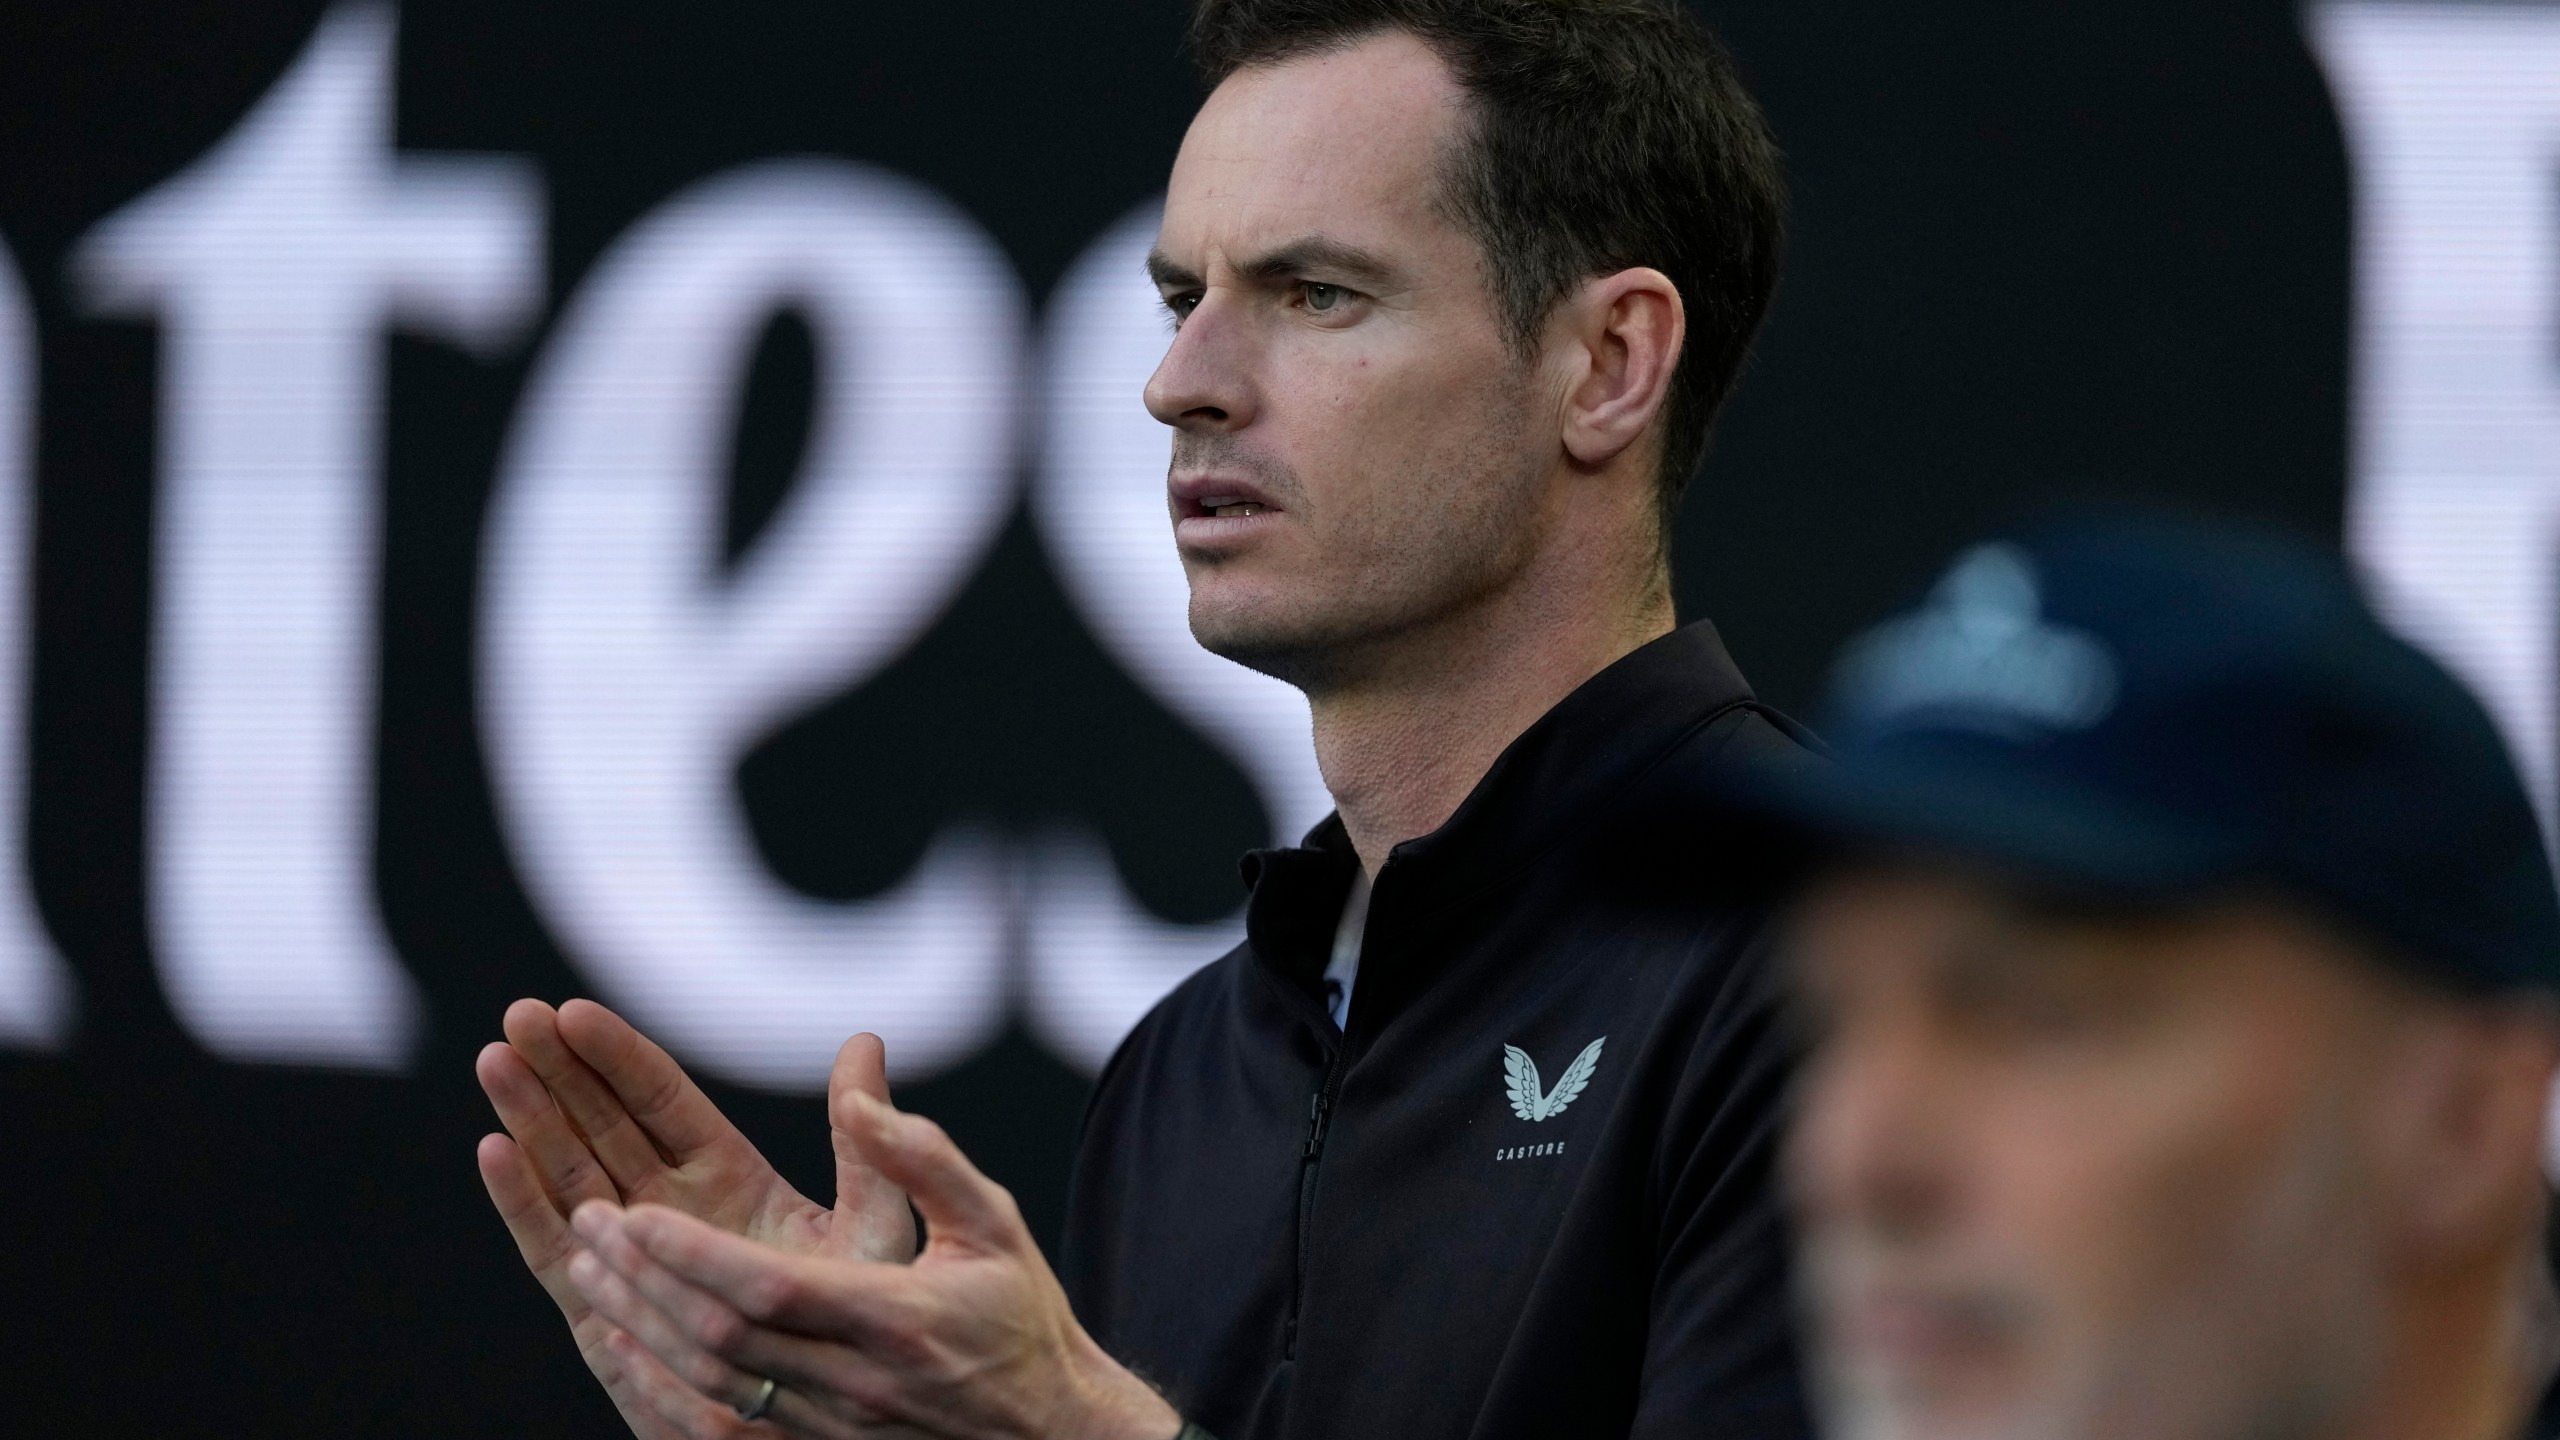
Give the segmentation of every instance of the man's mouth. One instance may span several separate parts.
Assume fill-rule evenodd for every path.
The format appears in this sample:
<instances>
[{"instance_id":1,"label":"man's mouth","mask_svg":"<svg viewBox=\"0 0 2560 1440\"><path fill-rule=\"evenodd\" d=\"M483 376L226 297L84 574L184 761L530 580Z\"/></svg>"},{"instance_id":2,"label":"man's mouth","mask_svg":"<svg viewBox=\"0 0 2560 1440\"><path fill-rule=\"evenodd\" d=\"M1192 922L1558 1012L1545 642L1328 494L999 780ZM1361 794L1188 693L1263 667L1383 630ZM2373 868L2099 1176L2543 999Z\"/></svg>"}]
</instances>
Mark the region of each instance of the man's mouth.
<instances>
[{"instance_id":1,"label":"man's mouth","mask_svg":"<svg viewBox=\"0 0 2560 1440\"><path fill-rule=\"evenodd\" d=\"M1177 473L1168 477L1173 517L1186 545L1217 547L1243 543L1280 519L1284 506L1251 475L1202 473L1186 475Z\"/></svg>"},{"instance_id":2,"label":"man's mouth","mask_svg":"<svg viewBox=\"0 0 2560 1440\"><path fill-rule=\"evenodd\" d=\"M1845 1357L1894 1370L1935 1370L2009 1352L2031 1328L2031 1307L2020 1297L1989 1286L1890 1282L1870 1282L1833 1291L1819 1305L1832 1348Z\"/></svg>"}]
</instances>

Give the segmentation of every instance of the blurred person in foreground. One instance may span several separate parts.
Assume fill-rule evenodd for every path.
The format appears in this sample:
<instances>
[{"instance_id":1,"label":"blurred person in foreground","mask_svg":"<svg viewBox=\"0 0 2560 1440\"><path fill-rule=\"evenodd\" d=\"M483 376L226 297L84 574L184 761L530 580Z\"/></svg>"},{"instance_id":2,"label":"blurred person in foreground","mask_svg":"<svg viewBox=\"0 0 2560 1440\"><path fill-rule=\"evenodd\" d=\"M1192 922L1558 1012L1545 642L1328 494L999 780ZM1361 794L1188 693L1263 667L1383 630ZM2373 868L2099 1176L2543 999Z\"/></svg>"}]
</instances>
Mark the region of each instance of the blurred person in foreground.
<instances>
[{"instance_id":1,"label":"blurred person in foreground","mask_svg":"<svg viewBox=\"0 0 2560 1440\"><path fill-rule=\"evenodd\" d=\"M514 1006L479 1070L506 1127L479 1155L490 1193L623 1414L642 1435L1174 1437L1191 1422L1230 1437L1800 1435L1774 1166L1788 1051L1754 904L1640 915L1587 884L1583 842L1665 773L1795 743L1755 701L1709 626L1675 626L1667 561L1674 507L1775 287L1785 198L1774 146L1726 56L1675 0L1204 0L1192 36L1211 92L1179 151L1151 268L1174 330L1144 401L1175 433L1167 504L1201 644L1306 691L1319 763L1339 810L1301 845L1251 856L1247 942L1179 987L1143 1021L1102 1075L1088 1115L1057 1278L1012 1205L931 1123L889 1108L876 1039L849 1041L830 1092L839 1180L833 1207L797 1195L660 1051L594 1004Z\"/></svg>"},{"instance_id":2,"label":"blurred person in foreground","mask_svg":"<svg viewBox=\"0 0 2560 1440\"><path fill-rule=\"evenodd\" d=\"M2545 1112L2560 1051L2560 910L2534 813L2491 721L2461 685L2377 624L2334 559L2293 543L2122 515L2077 517L1964 555L1921 608L1854 645L1840 666L1829 727L1840 765L1771 776L1746 798L1796 825L1821 858L1791 923L1790 967L1814 1040L1787 1143L1821 1419L1838 1440L2506 1440L2525 1433L2552 1370L2550 1293L2543 1256Z\"/></svg>"}]
</instances>

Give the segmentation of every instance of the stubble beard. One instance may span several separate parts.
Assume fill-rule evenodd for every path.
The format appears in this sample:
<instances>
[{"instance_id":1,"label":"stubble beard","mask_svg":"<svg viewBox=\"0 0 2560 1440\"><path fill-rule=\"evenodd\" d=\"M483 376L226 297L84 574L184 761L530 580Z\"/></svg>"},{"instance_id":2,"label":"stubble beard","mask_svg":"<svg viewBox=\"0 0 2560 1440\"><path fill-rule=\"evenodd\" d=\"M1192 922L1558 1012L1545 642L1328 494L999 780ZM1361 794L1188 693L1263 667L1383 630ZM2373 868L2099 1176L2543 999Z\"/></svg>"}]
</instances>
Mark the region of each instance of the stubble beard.
<instances>
[{"instance_id":1,"label":"stubble beard","mask_svg":"<svg viewBox=\"0 0 2560 1440\"><path fill-rule=\"evenodd\" d=\"M1913 1241L1866 1222L1835 1221L1826 1227L1808 1227L1801 1237L1796 1279L1798 1307L1815 1339L1807 1373L1821 1433L1837 1440L2091 1440L2083 1432L2063 1427L2045 1395L2032 1395L2006 1406L1968 1406L1948 1398L1946 1378L1882 1372L1864 1358L1846 1355L1830 1324L1885 1270L1907 1271L1915 1262L1902 1251ZM1969 1273L1968 1282L1938 1281L1939 1302L1958 1305L2006 1333L2009 1341L2051 1323L2033 1297L2014 1284L1981 1275L1979 1266L1940 1262L1922 1268Z\"/></svg>"},{"instance_id":2,"label":"stubble beard","mask_svg":"<svg viewBox=\"0 0 2560 1440\"><path fill-rule=\"evenodd\" d=\"M1436 630L1478 608L1516 577L1536 549L1539 493L1546 474L1522 442L1526 426L1525 385L1509 382L1480 397L1448 443L1426 449L1361 496L1336 491L1304 511L1326 553L1319 564L1246 595L1227 594L1212 565L1193 569L1189 620L1196 641L1213 653L1295 686L1315 700L1362 685L1412 664L1416 647L1431 648ZM1176 434L1175 466L1249 473L1284 505L1307 504L1308 489L1292 470L1267 456L1252 455L1226 437Z\"/></svg>"}]
</instances>

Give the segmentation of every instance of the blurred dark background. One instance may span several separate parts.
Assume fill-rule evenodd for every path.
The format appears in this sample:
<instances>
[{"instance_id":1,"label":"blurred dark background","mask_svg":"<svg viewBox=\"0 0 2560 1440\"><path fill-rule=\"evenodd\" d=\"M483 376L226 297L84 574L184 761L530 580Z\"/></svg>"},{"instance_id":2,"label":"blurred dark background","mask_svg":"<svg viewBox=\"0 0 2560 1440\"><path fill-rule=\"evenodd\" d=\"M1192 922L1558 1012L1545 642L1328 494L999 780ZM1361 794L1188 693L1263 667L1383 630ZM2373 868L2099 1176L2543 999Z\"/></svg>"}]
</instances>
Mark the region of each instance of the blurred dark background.
<instances>
[{"instance_id":1,"label":"blurred dark background","mask_svg":"<svg viewBox=\"0 0 2560 1440\"><path fill-rule=\"evenodd\" d=\"M79 308L65 257L99 220L197 160L286 72L323 12L319 4L17 1L0 10L0 226L39 312L41 396L29 854L41 915L78 977L80 1028L62 1051L0 1054L0 1325L11 1429L24 1434L501 1436L621 1433L482 1197L469 1153L490 1122L469 1067L509 998L586 989L530 902L502 841L473 703L480 546L495 459L543 327L493 361L425 340L389 340L376 883L391 935L429 1002L429 1036L410 1074L375 1076L217 1061L176 1020L155 972L144 921L145 699L160 332ZM1767 697L1802 708L1832 648L1985 526L2065 496L2142 494L2336 536L2343 495L2349 271L2348 174L2335 117L2288 0L1983 0L1955 7L1723 0L1701 7L1737 51L1790 156L1798 204L1794 258L1769 330L1688 504L1677 547L1683 614L1712 617ZM549 318L611 240L682 187L733 166L787 154L854 157L944 194L1001 242L1035 306L1098 233L1158 189L1198 95L1177 50L1183 8L1172 0L892 5L786 0L750 5L414 0L399 11L399 147L530 156L548 192ZM1103 832L1129 888L1165 919L1206 921L1235 903L1234 859L1267 825L1244 778L1110 662L1063 594L1021 513L955 603L887 672L775 729L739 765L738 795L774 873L812 896L854 900L894 883L952 819L1026 833L1068 818ZM1014 1026L972 1059L905 1088L1054 1234L1085 1080ZM808 336L782 316L761 342L739 420L728 537L743 549L791 482L812 384ZM789 1173L814 1189L828 1173L821 1105L715 1086L716 1096Z\"/></svg>"}]
</instances>

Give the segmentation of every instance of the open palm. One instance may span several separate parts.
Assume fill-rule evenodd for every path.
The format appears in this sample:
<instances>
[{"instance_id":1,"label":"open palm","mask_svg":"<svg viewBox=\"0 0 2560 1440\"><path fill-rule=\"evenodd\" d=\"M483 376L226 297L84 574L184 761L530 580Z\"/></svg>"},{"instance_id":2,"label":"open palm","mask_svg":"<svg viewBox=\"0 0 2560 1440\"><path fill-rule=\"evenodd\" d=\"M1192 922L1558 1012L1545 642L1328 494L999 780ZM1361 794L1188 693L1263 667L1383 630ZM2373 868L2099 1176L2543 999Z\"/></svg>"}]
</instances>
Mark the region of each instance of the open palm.
<instances>
[{"instance_id":1,"label":"open palm","mask_svg":"<svg viewBox=\"0 0 2560 1440\"><path fill-rule=\"evenodd\" d=\"M526 1263L568 1320L581 1353L637 1433L648 1440L679 1434L636 1400L640 1378L629 1371L649 1357L610 1343L619 1328L595 1313L568 1278L568 1265L580 1248L566 1217L586 1200L663 1205L735 1234L784 1251L828 1258L903 1262L916 1254L916 1232L905 1192L869 1164L843 1135L836 1136L836 1196L823 1205L796 1191L662 1050L612 1012L589 1001L572 1001L558 1009L526 999L508 1009L503 1024L506 1041L489 1044L479 1055L476 1072L508 1133L484 1138L477 1155L484 1180ZM845 1043L830 1078L830 1094L849 1088L886 1101L883 1048L876 1036L859 1035Z\"/></svg>"}]
</instances>

